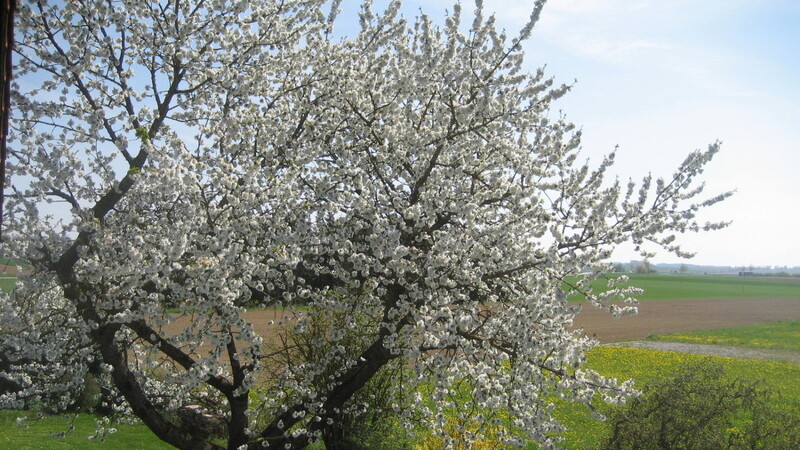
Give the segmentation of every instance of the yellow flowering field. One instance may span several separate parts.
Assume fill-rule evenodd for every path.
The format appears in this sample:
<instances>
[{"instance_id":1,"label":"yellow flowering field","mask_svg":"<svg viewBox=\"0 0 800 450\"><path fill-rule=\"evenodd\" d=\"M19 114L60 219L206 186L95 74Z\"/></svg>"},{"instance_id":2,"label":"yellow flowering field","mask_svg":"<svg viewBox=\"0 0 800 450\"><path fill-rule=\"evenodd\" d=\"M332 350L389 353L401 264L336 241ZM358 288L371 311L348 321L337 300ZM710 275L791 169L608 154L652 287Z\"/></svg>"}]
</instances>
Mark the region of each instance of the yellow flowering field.
<instances>
[{"instance_id":1,"label":"yellow flowering field","mask_svg":"<svg viewBox=\"0 0 800 450\"><path fill-rule=\"evenodd\" d=\"M800 415L800 384L794 381L800 379L800 365L784 363L690 354L677 352L607 346L599 346L590 352L587 359L587 367L595 370L604 375L622 380L633 379L639 388L650 382L666 378L682 367L706 359L712 359L723 366L730 377L738 377L750 380L763 380L765 386L781 393L782 400L775 407L792 409ZM561 435L564 439L562 446L568 449L583 449L595 447L605 434L605 424L594 419L584 406L557 401L557 416L569 429ZM443 443L442 438L423 435L414 448L421 450L425 449L442 448ZM499 442L490 429L487 437L477 442L475 448L498 448ZM607 413L611 407L600 403L599 413ZM453 423L453 430L449 433L451 437L457 437L457 424ZM535 445L531 444L528 448L535 449Z\"/></svg>"}]
</instances>

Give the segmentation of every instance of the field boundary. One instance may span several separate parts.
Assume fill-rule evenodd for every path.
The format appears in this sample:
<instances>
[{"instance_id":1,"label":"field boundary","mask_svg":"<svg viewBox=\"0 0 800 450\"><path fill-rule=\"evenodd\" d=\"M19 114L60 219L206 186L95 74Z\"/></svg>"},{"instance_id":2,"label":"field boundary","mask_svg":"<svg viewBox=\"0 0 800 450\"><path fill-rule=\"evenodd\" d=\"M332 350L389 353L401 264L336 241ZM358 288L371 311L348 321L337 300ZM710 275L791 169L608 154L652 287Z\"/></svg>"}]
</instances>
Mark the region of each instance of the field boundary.
<instances>
[{"instance_id":1,"label":"field boundary","mask_svg":"<svg viewBox=\"0 0 800 450\"><path fill-rule=\"evenodd\" d=\"M702 344L695 344L676 342L652 341L627 341L607 344L603 344L609 346L635 348L640 348L663 351L672 351L684 353L691 353L704 355L729 357L743 359L750 359L800 364L800 352L788 350L772 349L761 349L742 347L725 346Z\"/></svg>"}]
</instances>

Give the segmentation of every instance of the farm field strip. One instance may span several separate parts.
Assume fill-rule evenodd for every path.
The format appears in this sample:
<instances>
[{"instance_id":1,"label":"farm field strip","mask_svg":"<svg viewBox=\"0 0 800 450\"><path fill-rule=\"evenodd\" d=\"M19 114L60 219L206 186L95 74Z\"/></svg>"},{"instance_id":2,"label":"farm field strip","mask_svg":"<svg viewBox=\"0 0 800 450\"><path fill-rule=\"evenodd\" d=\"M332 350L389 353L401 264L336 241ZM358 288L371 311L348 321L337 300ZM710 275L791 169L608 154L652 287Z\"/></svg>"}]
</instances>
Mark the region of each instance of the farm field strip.
<instances>
[{"instance_id":1,"label":"farm field strip","mask_svg":"<svg viewBox=\"0 0 800 450\"><path fill-rule=\"evenodd\" d=\"M758 299L736 298L715 298L710 299L658 301L642 302L638 305L639 313L633 316L614 318L605 310L599 310L585 303L575 319L575 328L582 328L587 335L594 336L603 343L646 339L649 335L678 333L682 334L694 331L735 327L788 320L800 320L800 298L766 298Z\"/></svg>"},{"instance_id":2,"label":"farm field strip","mask_svg":"<svg viewBox=\"0 0 800 450\"><path fill-rule=\"evenodd\" d=\"M650 335L647 339L653 341L674 342L754 348L755 349L776 349L800 352L800 321L779 321L770 323L727 328L700 330L682 333Z\"/></svg>"},{"instance_id":3,"label":"farm field strip","mask_svg":"<svg viewBox=\"0 0 800 450\"><path fill-rule=\"evenodd\" d=\"M637 274L628 274L629 282L622 286L635 286L644 290L643 294L637 297L642 301L657 300L728 298L800 298L800 277L747 277L703 275ZM593 285L594 292L601 292L606 289L607 281L602 279L596 281ZM575 295L570 297L570 301L581 301L585 299L582 295ZM610 274L612 278L620 275Z\"/></svg>"},{"instance_id":4,"label":"farm field strip","mask_svg":"<svg viewBox=\"0 0 800 450\"><path fill-rule=\"evenodd\" d=\"M622 286L635 286L643 289L644 293L638 297L641 301L658 300L702 299L721 298L800 298L800 277L750 277L699 275L657 274L627 274L630 281ZM0 289L7 292L13 289L16 278L15 274L1 274L0 279ZM607 280L603 279L596 281L593 285L594 292L603 292L606 288ZM573 295L568 298L573 302L586 300L582 295ZM609 278L618 277L618 274L610 274Z\"/></svg>"},{"instance_id":5,"label":"farm field strip","mask_svg":"<svg viewBox=\"0 0 800 450\"><path fill-rule=\"evenodd\" d=\"M788 362L796 364L800 364L800 352L788 350L774 349L739 347L705 344L698 344L679 342L644 340L646 341L629 341L612 344L606 344L620 347L639 348L687 353L716 356L723 356L744 359L754 359L758 360Z\"/></svg>"},{"instance_id":6,"label":"farm field strip","mask_svg":"<svg viewBox=\"0 0 800 450\"><path fill-rule=\"evenodd\" d=\"M0 291L7 293L13 290L16 283L16 276L2 275L4 276L0 276Z\"/></svg>"}]
</instances>

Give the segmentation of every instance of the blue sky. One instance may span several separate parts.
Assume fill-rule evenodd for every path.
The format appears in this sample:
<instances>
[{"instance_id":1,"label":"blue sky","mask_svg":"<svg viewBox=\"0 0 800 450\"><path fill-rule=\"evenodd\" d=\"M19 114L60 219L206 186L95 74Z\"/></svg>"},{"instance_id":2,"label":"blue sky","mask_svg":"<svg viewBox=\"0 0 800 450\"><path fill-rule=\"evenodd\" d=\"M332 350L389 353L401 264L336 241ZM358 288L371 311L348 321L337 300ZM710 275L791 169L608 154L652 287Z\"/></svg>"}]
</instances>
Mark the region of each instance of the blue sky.
<instances>
[{"instance_id":1,"label":"blue sky","mask_svg":"<svg viewBox=\"0 0 800 450\"><path fill-rule=\"evenodd\" d=\"M787 0L549 0L525 50L530 71L546 63L548 73L561 82L577 81L573 90L554 106L584 130L583 153L595 161L619 144L616 172L622 179L637 178L651 171L654 176L668 176L688 153L720 139L723 148L704 174L709 195L735 189L737 195L703 213L704 219L733 221L729 228L709 234L683 236L684 248L698 253L690 262L699 264L800 266L800 1ZM496 12L498 22L512 35L526 22L532 2L528 0L485 0L485 10ZM421 9L437 18L452 5L451 0L407 1L403 10L411 16ZM621 248L614 258L623 261L637 257L632 250ZM676 262L676 256L660 253L654 262ZM474 9L471 2L462 3L465 13ZM376 10L386 3L377 1Z\"/></svg>"},{"instance_id":2,"label":"blue sky","mask_svg":"<svg viewBox=\"0 0 800 450\"><path fill-rule=\"evenodd\" d=\"M619 145L615 174L624 180L650 174L668 177L688 153L718 140L723 143L722 150L704 173L708 195L736 189L736 195L702 214L705 221L731 220L731 227L711 233L683 236L684 249L698 253L691 263L742 266L800 266L800 0L549 0L525 50L530 72L544 65L557 82L570 83L577 80L572 91L554 105L583 130L583 155L596 161ZM527 22L533 0L485 0L485 14L496 13L499 25L512 35ZM402 12L411 17L421 9L440 23L445 9L452 9L453 0L405 0ZM337 31L346 34L358 27L353 10L361 1L343 0L344 13L337 20ZM619 262L637 258L636 252L624 247L613 258ZM464 23L471 23L472 0L463 0ZM653 262L678 262L677 256L662 253L653 258ZM375 0L375 10L382 10L389 0Z\"/></svg>"}]
</instances>

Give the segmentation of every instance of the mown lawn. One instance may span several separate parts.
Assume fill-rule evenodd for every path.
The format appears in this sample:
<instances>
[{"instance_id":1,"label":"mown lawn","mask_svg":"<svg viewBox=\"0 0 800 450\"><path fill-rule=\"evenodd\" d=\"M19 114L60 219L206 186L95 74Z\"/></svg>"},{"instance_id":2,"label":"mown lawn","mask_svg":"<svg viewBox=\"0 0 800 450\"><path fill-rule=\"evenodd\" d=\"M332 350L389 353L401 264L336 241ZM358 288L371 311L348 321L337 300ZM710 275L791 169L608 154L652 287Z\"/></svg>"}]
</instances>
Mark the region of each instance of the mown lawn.
<instances>
[{"instance_id":1,"label":"mown lawn","mask_svg":"<svg viewBox=\"0 0 800 450\"><path fill-rule=\"evenodd\" d=\"M795 278L719 276L705 275L636 274L629 274L630 281L624 286L632 285L643 289L644 293L637 297L641 300L667 300L717 298L800 298L800 282ZM597 280L592 287L597 292L603 292L608 280ZM570 301L580 301L584 300L582 295L571 296ZM614 277L619 275L613 274L609 277Z\"/></svg>"},{"instance_id":2,"label":"mown lawn","mask_svg":"<svg viewBox=\"0 0 800 450\"><path fill-rule=\"evenodd\" d=\"M756 348L800 351L800 321L782 321L771 323L737 327L694 331L682 333L648 336L648 340L661 341L682 342L698 344L733 346Z\"/></svg>"}]
</instances>

